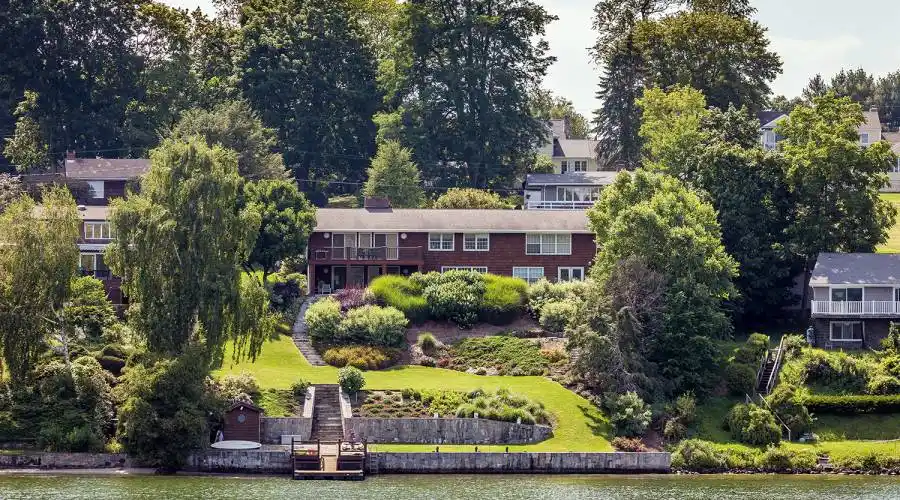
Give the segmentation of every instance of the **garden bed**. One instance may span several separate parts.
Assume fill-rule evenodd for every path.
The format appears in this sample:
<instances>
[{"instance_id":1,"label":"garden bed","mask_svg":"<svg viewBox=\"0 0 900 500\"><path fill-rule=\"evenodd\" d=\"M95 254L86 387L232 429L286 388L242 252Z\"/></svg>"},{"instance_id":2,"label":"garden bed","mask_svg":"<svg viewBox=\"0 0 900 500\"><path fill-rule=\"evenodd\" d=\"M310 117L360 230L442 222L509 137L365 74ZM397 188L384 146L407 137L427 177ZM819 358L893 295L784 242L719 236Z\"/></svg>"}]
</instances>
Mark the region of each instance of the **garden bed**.
<instances>
[{"instance_id":1,"label":"garden bed","mask_svg":"<svg viewBox=\"0 0 900 500\"><path fill-rule=\"evenodd\" d=\"M568 358L564 351L558 344L548 340L524 339L508 336L494 336L490 337L464 339L446 348L446 354L438 359L438 366L480 375L509 375L513 376L548 375L552 365L565 362ZM548 347L541 347L545 341Z\"/></svg>"},{"instance_id":2,"label":"garden bed","mask_svg":"<svg viewBox=\"0 0 900 500\"><path fill-rule=\"evenodd\" d=\"M356 398L351 398L353 417L370 418L432 418L436 415L446 418L472 418L478 413L478 418L509 422L520 422L524 424L549 424L552 418L541 403L533 401L524 396L512 394L502 389L492 393L479 390L468 392L432 390L424 391L405 389L399 391L395 390L377 390L360 392Z\"/></svg>"}]
</instances>

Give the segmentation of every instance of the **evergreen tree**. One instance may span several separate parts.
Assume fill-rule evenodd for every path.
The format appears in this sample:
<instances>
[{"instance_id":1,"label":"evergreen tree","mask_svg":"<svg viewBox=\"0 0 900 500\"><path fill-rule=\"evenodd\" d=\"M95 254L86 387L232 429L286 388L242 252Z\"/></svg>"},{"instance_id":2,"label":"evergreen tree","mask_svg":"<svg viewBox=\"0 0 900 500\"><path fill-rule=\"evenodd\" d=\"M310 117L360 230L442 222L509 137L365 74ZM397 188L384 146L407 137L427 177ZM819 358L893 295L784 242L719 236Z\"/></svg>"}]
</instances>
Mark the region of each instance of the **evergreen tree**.
<instances>
[{"instance_id":1,"label":"evergreen tree","mask_svg":"<svg viewBox=\"0 0 900 500\"><path fill-rule=\"evenodd\" d=\"M17 118L14 135L6 139L6 143L3 153L15 166L16 171L23 173L32 173L43 170L49 167L50 162L47 145L36 117L37 94L31 91L26 91L24 98L17 107L14 114Z\"/></svg>"},{"instance_id":2,"label":"evergreen tree","mask_svg":"<svg viewBox=\"0 0 900 500\"><path fill-rule=\"evenodd\" d=\"M833 77L827 89L831 91L838 97L848 97L853 101L857 103L865 110L867 110L874 105L875 89L875 79L862 68L854 70L842 70Z\"/></svg>"},{"instance_id":3,"label":"evergreen tree","mask_svg":"<svg viewBox=\"0 0 900 500\"><path fill-rule=\"evenodd\" d=\"M817 74L810 79L807 85L802 92L802 97L806 102L811 102L814 98L823 96L829 91L828 86L820 74Z\"/></svg>"},{"instance_id":4,"label":"evergreen tree","mask_svg":"<svg viewBox=\"0 0 900 500\"><path fill-rule=\"evenodd\" d=\"M382 197L390 199L392 208L419 208L424 201L424 192L421 186L420 174L417 166L411 159L411 150L402 147L398 142L389 141L380 145L377 154L368 170L368 177L364 189L364 195L368 197Z\"/></svg>"}]
</instances>

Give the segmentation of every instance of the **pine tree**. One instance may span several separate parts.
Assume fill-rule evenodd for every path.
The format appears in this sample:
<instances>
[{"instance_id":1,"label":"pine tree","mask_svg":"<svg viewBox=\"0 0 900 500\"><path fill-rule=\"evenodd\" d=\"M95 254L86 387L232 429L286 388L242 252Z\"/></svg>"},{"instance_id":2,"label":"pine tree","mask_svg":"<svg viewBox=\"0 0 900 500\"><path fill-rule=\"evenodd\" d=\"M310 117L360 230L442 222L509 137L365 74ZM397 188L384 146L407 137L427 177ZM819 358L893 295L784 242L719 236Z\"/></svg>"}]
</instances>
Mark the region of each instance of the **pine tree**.
<instances>
[{"instance_id":1,"label":"pine tree","mask_svg":"<svg viewBox=\"0 0 900 500\"><path fill-rule=\"evenodd\" d=\"M389 141L380 145L377 154L368 170L368 177L364 189L365 197L382 197L390 199L392 208L418 208L424 202L424 194L421 184L419 169L411 159L411 150L402 147L397 141Z\"/></svg>"}]
</instances>

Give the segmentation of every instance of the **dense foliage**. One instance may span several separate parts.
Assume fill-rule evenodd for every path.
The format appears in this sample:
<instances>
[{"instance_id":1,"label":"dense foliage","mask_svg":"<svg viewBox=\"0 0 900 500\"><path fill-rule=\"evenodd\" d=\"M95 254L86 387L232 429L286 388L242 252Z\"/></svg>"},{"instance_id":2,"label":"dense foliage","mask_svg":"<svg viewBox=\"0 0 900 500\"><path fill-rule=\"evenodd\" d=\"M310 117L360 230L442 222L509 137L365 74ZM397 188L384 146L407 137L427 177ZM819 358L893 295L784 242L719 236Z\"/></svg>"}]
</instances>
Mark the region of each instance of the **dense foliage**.
<instances>
[{"instance_id":1,"label":"dense foliage","mask_svg":"<svg viewBox=\"0 0 900 500\"><path fill-rule=\"evenodd\" d=\"M607 404L610 415L610 420L617 436L633 437L642 436L649 426L651 421L652 413L648 405L634 392L628 392L610 400Z\"/></svg>"},{"instance_id":2,"label":"dense foliage","mask_svg":"<svg viewBox=\"0 0 900 500\"><path fill-rule=\"evenodd\" d=\"M376 370L388 368L399 360L401 352L397 349L369 346L343 346L329 348L323 353L322 358L327 364L337 367L352 366L364 370Z\"/></svg>"},{"instance_id":3,"label":"dense foliage","mask_svg":"<svg viewBox=\"0 0 900 500\"><path fill-rule=\"evenodd\" d=\"M424 202L424 192L421 186L421 181L418 167L411 159L411 151L395 141L388 141L379 145L378 150L367 172L368 177L363 190L364 195L368 197L388 198L392 208L419 208Z\"/></svg>"},{"instance_id":4,"label":"dense foliage","mask_svg":"<svg viewBox=\"0 0 900 500\"><path fill-rule=\"evenodd\" d=\"M432 203L432 207L438 209L507 209L514 208L509 202L501 198L497 193L481 189L469 188L451 188L441 195Z\"/></svg>"},{"instance_id":5,"label":"dense foliage","mask_svg":"<svg viewBox=\"0 0 900 500\"><path fill-rule=\"evenodd\" d=\"M544 375L549 367L549 362L542 354L540 346L530 340L504 336L493 336L478 338L467 338L451 346L448 353L450 358L446 367L464 371L469 370L477 372L490 369L500 375Z\"/></svg>"}]
</instances>

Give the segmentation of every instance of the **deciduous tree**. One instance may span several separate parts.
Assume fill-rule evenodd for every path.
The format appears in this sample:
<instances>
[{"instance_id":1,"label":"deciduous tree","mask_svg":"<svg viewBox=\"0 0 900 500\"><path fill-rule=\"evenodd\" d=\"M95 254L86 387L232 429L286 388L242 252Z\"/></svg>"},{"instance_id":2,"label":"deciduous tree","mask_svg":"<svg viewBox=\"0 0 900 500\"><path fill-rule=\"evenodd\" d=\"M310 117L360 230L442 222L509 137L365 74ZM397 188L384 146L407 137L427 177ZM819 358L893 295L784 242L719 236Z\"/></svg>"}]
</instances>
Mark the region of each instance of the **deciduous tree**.
<instances>
[{"instance_id":1,"label":"deciduous tree","mask_svg":"<svg viewBox=\"0 0 900 500\"><path fill-rule=\"evenodd\" d=\"M499 196L498 194L490 191L471 188L451 188L445 193L438 197L433 204L433 208L448 209L509 209L513 207Z\"/></svg>"},{"instance_id":2,"label":"deciduous tree","mask_svg":"<svg viewBox=\"0 0 900 500\"><path fill-rule=\"evenodd\" d=\"M574 108L572 101L560 96L554 95L551 91L543 90L537 90L532 97L532 105L536 116L542 120L561 119L566 119L568 123L569 138L574 139L588 139L590 132L590 127L586 118Z\"/></svg>"},{"instance_id":3,"label":"deciduous tree","mask_svg":"<svg viewBox=\"0 0 900 500\"><path fill-rule=\"evenodd\" d=\"M38 95L31 91L26 91L23 99L16 108L14 114L17 118L14 135L7 138L3 153L15 166L15 170L22 173L31 173L48 168L50 163L49 150L37 118L36 108Z\"/></svg>"}]
</instances>

